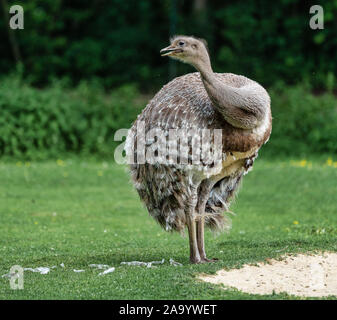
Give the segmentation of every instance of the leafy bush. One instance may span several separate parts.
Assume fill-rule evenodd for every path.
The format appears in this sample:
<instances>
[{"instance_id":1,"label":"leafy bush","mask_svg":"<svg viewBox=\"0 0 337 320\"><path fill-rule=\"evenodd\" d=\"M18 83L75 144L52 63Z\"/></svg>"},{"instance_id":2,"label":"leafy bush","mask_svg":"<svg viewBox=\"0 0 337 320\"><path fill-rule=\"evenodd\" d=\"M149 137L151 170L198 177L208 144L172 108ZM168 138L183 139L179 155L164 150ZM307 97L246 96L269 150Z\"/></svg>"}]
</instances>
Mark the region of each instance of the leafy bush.
<instances>
[{"instance_id":1,"label":"leafy bush","mask_svg":"<svg viewBox=\"0 0 337 320\"><path fill-rule=\"evenodd\" d=\"M59 81L44 89L36 89L22 82L19 77L13 76L0 81L0 156L6 156L30 159L56 157L67 152L112 157L114 148L120 142L114 142L113 138L116 130L129 127L146 103L145 98L140 94L135 86L123 86L107 94L98 84L84 82L71 90L63 83ZM337 100L333 93L326 93L318 95L311 93L311 88L307 85L290 87L279 84L269 90L272 102L273 128L270 140L262 152L267 155L274 156L287 155L298 156L323 153L337 153Z\"/></svg>"},{"instance_id":2,"label":"leafy bush","mask_svg":"<svg viewBox=\"0 0 337 320\"><path fill-rule=\"evenodd\" d=\"M133 86L123 86L107 94L98 86L82 83L76 88L69 90L60 82L54 83L51 87L41 90L25 85L18 77L11 77L0 82L0 155L20 157L29 159L49 157L55 157L61 153L68 152L105 155L112 155L114 146L113 137L116 130L122 128L128 128L139 112L139 108L144 106L139 103L134 100L139 97L138 90Z\"/></svg>"},{"instance_id":3,"label":"leafy bush","mask_svg":"<svg viewBox=\"0 0 337 320\"><path fill-rule=\"evenodd\" d=\"M337 100L335 94L327 92L319 95L312 94L309 86L286 87L279 85L270 90L272 104L273 122L273 128L271 137L269 142L265 149L266 153L272 155L281 155L279 154L299 156L314 153L316 154L323 153L337 154Z\"/></svg>"}]
</instances>

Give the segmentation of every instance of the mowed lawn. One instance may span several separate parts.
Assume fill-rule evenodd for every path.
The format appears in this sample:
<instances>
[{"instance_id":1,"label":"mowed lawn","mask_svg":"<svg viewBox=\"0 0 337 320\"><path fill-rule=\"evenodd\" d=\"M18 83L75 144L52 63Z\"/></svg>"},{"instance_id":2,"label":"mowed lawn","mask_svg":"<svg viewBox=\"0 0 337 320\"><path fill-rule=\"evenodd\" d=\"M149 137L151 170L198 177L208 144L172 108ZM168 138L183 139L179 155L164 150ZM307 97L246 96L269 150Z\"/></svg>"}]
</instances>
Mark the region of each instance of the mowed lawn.
<instances>
[{"instance_id":1,"label":"mowed lawn","mask_svg":"<svg viewBox=\"0 0 337 320\"><path fill-rule=\"evenodd\" d=\"M261 156L256 162L252 171L245 177L237 200L231 208L237 215L232 217L233 227L231 233L215 236L209 232L205 235L208 257L218 257L219 261L211 264L189 265L188 237L164 232L148 214L132 187L126 168L108 161L76 159L41 162L0 162L0 173L0 299L260 299L294 299L287 294L263 296L245 294L234 289L226 290L218 286L201 282L195 279L199 273L213 273L222 268L234 268L246 263L253 263L292 252L337 251L337 163L331 159L268 161ZM33 268L58 266L45 275L28 271L24 272L24 290L11 290L8 278L1 278L14 265ZM121 265L121 261L157 261L165 258L165 263L152 268ZM88 264L105 264L116 267L115 272L102 276L97 275L101 270L90 268ZM170 257L184 265L175 267L169 264ZM86 271L76 274L73 269L81 269Z\"/></svg>"}]
</instances>

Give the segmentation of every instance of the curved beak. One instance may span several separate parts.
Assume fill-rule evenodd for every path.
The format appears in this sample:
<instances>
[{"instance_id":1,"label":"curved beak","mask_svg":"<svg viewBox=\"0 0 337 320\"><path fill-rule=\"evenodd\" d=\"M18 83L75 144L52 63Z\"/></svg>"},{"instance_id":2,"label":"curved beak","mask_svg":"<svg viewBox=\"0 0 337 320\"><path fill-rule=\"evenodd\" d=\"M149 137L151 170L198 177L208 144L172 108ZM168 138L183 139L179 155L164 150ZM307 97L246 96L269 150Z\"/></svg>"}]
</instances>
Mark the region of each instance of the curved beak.
<instances>
[{"instance_id":1,"label":"curved beak","mask_svg":"<svg viewBox=\"0 0 337 320\"><path fill-rule=\"evenodd\" d=\"M161 56L167 56L171 55L175 53L179 53L183 51L181 48L177 48L171 45L161 50L160 51Z\"/></svg>"}]
</instances>

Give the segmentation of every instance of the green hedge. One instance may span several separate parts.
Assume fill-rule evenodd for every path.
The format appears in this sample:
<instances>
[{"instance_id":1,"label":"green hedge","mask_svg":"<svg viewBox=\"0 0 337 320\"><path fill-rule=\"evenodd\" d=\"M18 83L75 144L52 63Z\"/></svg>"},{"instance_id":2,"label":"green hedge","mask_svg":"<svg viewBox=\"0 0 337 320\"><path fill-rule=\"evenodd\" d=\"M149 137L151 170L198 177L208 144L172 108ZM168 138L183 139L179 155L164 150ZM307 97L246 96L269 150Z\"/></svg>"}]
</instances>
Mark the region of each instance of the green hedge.
<instances>
[{"instance_id":1,"label":"green hedge","mask_svg":"<svg viewBox=\"0 0 337 320\"><path fill-rule=\"evenodd\" d=\"M10 77L0 81L0 156L7 156L25 159L54 158L64 153L71 153L112 157L114 148L119 143L113 141L114 132L122 127L127 129L147 102L134 86L123 86L107 94L99 85L83 83L74 89L69 89L59 81L44 89L37 89L25 84L17 77ZM311 88L304 85L293 87L278 85L269 90L272 99L273 127L272 134L269 142L263 149L263 153L272 156L288 155L297 156L322 153L337 154L337 100L333 93L326 93L318 95L311 94Z\"/></svg>"},{"instance_id":2,"label":"green hedge","mask_svg":"<svg viewBox=\"0 0 337 320\"><path fill-rule=\"evenodd\" d=\"M30 159L53 157L66 152L106 155L111 156L114 148L113 137L116 130L123 127L127 128L139 111L138 104L135 99L139 97L137 89L133 86L123 86L107 94L98 86L82 83L76 88L68 90L59 81L48 88L41 90L25 85L17 78L13 77L0 82L0 155L20 157Z\"/></svg>"},{"instance_id":3,"label":"green hedge","mask_svg":"<svg viewBox=\"0 0 337 320\"><path fill-rule=\"evenodd\" d=\"M335 95L331 92L316 94L311 93L311 89L308 84L294 87L285 87L281 85L269 90L271 96L273 119L273 128L271 137L269 143L265 148L267 153L273 155L279 155L279 154L300 156L312 153L317 154L337 154L337 100Z\"/></svg>"}]
</instances>

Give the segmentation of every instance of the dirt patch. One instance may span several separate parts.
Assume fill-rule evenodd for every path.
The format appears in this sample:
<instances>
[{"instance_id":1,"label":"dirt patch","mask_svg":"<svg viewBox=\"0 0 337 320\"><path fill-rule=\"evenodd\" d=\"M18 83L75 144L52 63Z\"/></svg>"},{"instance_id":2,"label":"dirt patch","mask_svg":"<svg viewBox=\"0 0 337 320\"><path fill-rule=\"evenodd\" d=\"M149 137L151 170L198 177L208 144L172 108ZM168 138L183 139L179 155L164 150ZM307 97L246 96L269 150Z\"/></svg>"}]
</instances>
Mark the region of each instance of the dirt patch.
<instances>
[{"instance_id":1,"label":"dirt patch","mask_svg":"<svg viewBox=\"0 0 337 320\"><path fill-rule=\"evenodd\" d=\"M314 255L305 255L303 254L283 256L278 260L271 259L266 262L259 263L256 265L245 265L239 269L226 270L224 269L220 270L214 275L200 275L198 279L215 284L222 284L228 287L233 287L239 290L247 293L264 295L268 294L285 292L289 294L297 296L312 297L337 296L337 253L321 253Z\"/></svg>"}]
</instances>

